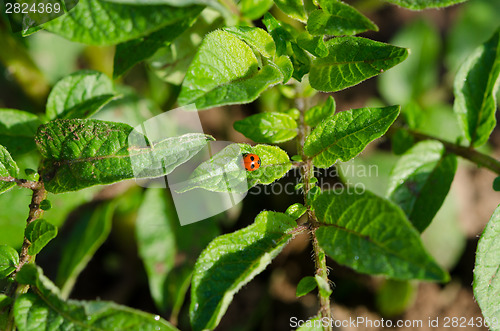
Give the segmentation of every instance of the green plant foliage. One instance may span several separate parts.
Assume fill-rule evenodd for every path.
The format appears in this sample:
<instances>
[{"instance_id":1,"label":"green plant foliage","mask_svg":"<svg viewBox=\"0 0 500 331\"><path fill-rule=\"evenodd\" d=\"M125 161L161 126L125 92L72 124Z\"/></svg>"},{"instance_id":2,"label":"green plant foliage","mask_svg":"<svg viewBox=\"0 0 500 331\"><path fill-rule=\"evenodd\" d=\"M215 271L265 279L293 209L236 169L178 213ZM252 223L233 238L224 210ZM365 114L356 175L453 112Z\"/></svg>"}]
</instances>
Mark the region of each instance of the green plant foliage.
<instances>
[{"instance_id":1,"label":"green plant foliage","mask_svg":"<svg viewBox=\"0 0 500 331\"><path fill-rule=\"evenodd\" d=\"M448 193L456 171L457 165L456 155L451 154L447 154L443 145L437 141L425 141L417 144L403 155L393 169L391 175L388 192L387 196L402 208L408 218L419 232L423 232L437 213Z\"/></svg>"},{"instance_id":2,"label":"green plant foliage","mask_svg":"<svg viewBox=\"0 0 500 331\"><path fill-rule=\"evenodd\" d=\"M407 59L395 68L380 76L378 80L379 89L385 100L392 104L401 104L406 105L412 100L420 100L424 93L434 89L438 81L438 71L437 62L441 47L441 42L438 29L428 22L424 20L416 20L400 31L390 42L410 49L410 53Z\"/></svg>"},{"instance_id":3,"label":"green plant foliage","mask_svg":"<svg viewBox=\"0 0 500 331\"><path fill-rule=\"evenodd\" d=\"M38 126L42 124L42 123L36 115L23 111L12 109L4 109L0 108L0 145L3 145L13 156L17 155L24 154L37 148L36 147L33 138L37 131Z\"/></svg>"},{"instance_id":4,"label":"green plant foliage","mask_svg":"<svg viewBox=\"0 0 500 331\"><path fill-rule=\"evenodd\" d=\"M104 74L96 71L88 70L82 70L65 77L56 84L49 95L47 102L46 111L47 117L52 120L57 118L61 119L86 118L91 116L115 97L116 93L113 86L113 82Z\"/></svg>"},{"instance_id":5,"label":"green plant foliage","mask_svg":"<svg viewBox=\"0 0 500 331\"><path fill-rule=\"evenodd\" d=\"M306 19L306 14L305 9L303 3L303 1L299 0L274 0L274 1L278 8L279 8L286 14L291 17L300 21L305 22L307 18Z\"/></svg>"},{"instance_id":6,"label":"green plant foliage","mask_svg":"<svg viewBox=\"0 0 500 331\"><path fill-rule=\"evenodd\" d=\"M331 96L329 96L325 103L320 105L317 105L307 110L304 114L304 120L306 124L312 127L315 127L328 117L335 114L336 104L334 98Z\"/></svg>"},{"instance_id":7,"label":"green plant foliage","mask_svg":"<svg viewBox=\"0 0 500 331\"><path fill-rule=\"evenodd\" d=\"M332 289L331 289L329 284L325 279L318 275L315 275L314 277L316 282L318 286L318 289L322 297L329 297L332 293Z\"/></svg>"},{"instance_id":8,"label":"green plant foliage","mask_svg":"<svg viewBox=\"0 0 500 331\"><path fill-rule=\"evenodd\" d=\"M25 236L31 243L28 249L28 255L35 255L39 253L51 240L57 236L57 227L48 222L43 219L38 219L28 224L25 230Z\"/></svg>"},{"instance_id":9,"label":"green plant foliage","mask_svg":"<svg viewBox=\"0 0 500 331\"><path fill-rule=\"evenodd\" d=\"M331 39L325 43L330 54L323 58L318 58L312 61L309 77L311 86L319 91L332 92L338 91L357 84L367 79L377 75L387 70L406 59L408 52L406 49L358 37L340 37Z\"/></svg>"},{"instance_id":10,"label":"green plant foliage","mask_svg":"<svg viewBox=\"0 0 500 331\"><path fill-rule=\"evenodd\" d=\"M238 7L240 11L241 15L252 20L258 19L264 15L271 8L273 4L273 0L242 0L238 2Z\"/></svg>"},{"instance_id":11,"label":"green plant foliage","mask_svg":"<svg viewBox=\"0 0 500 331\"><path fill-rule=\"evenodd\" d=\"M136 5L141 5L146 6L157 5L161 4L168 5L176 7L181 7L195 5L195 4L202 5L210 5L214 6L217 4L217 0L102 0L100 1L115 3L119 4Z\"/></svg>"},{"instance_id":12,"label":"green plant foliage","mask_svg":"<svg viewBox=\"0 0 500 331\"><path fill-rule=\"evenodd\" d=\"M426 0L386 0L386 1L397 5L403 7L414 10L419 10L431 8L440 8L449 6L453 5L467 1L468 0L430 0L432 1Z\"/></svg>"},{"instance_id":13,"label":"green plant foliage","mask_svg":"<svg viewBox=\"0 0 500 331\"><path fill-rule=\"evenodd\" d=\"M296 329L298 331L324 331L323 324L321 317L316 317L305 321L305 323L303 325Z\"/></svg>"},{"instance_id":14,"label":"green plant foliage","mask_svg":"<svg viewBox=\"0 0 500 331\"><path fill-rule=\"evenodd\" d=\"M113 70L113 78L117 78L124 74L128 70L136 64L151 57L161 48L169 45L185 31L192 26L202 9L200 6L198 13L194 12L193 15L171 25L165 27L146 36L125 42L117 45L114 59Z\"/></svg>"},{"instance_id":15,"label":"green plant foliage","mask_svg":"<svg viewBox=\"0 0 500 331\"><path fill-rule=\"evenodd\" d=\"M16 163L12 158L12 157L9 153L4 147L0 145L0 177L10 177L17 178L19 175L19 169ZM5 192L9 190L17 184L14 182L10 182L0 181L0 194Z\"/></svg>"},{"instance_id":16,"label":"green plant foliage","mask_svg":"<svg viewBox=\"0 0 500 331\"><path fill-rule=\"evenodd\" d=\"M334 115L329 117L316 127L307 138L304 145L304 154L312 158L315 166L321 168L328 168L334 164L338 160L347 161L357 155L365 148L367 144L383 135L395 120L399 114L399 106L392 106L380 108L364 108L340 112Z\"/></svg>"},{"instance_id":17,"label":"green plant foliage","mask_svg":"<svg viewBox=\"0 0 500 331\"><path fill-rule=\"evenodd\" d=\"M111 230L114 205L111 203L106 203L91 211L87 210L82 213L70 234L68 236L58 269L56 280L56 284L61 288L61 294L62 298L67 298L72 290L78 276L86 266L97 250L104 242L107 238Z\"/></svg>"},{"instance_id":18,"label":"green plant foliage","mask_svg":"<svg viewBox=\"0 0 500 331\"><path fill-rule=\"evenodd\" d=\"M264 211L257 216L255 223L245 228L232 233L217 237L201 254L195 266L192 283L190 313L191 322L194 330L211 329L215 328L219 322L236 292L258 274L264 270L274 257L278 255L292 237L291 231L296 225L293 218L283 213Z\"/></svg>"},{"instance_id":19,"label":"green plant foliage","mask_svg":"<svg viewBox=\"0 0 500 331\"><path fill-rule=\"evenodd\" d=\"M319 3L321 8L313 11L310 15L307 22L307 30L313 35L332 35L336 36L347 35L353 35L370 30L378 31L378 27L354 8L340 1L334 0L321 0Z\"/></svg>"},{"instance_id":20,"label":"green plant foliage","mask_svg":"<svg viewBox=\"0 0 500 331\"><path fill-rule=\"evenodd\" d=\"M475 297L484 317L491 322L491 330L499 330L499 323L493 324L493 321L500 321L500 312L498 304L498 299L500 296L500 256L498 253L500 250L500 209L498 206L485 228L478 243L474 272L474 277L473 288Z\"/></svg>"},{"instance_id":21,"label":"green plant foliage","mask_svg":"<svg viewBox=\"0 0 500 331\"><path fill-rule=\"evenodd\" d=\"M412 304L416 293L416 286L410 282L390 279L386 279L378 290L376 297L376 304L377 308L383 316L391 318L403 314L408 307Z\"/></svg>"},{"instance_id":22,"label":"green plant foliage","mask_svg":"<svg viewBox=\"0 0 500 331\"><path fill-rule=\"evenodd\" d=\"M278 83L284 79L283 75L277 66L269 64L259 67L259 62L252 50L248 45L233 34L225 31L218 30L206 36L189 68L183 83L178 102L182 105L194 103L198 110L218 106L237 103L247 103L254 100L268 87ZM263 44L264 49L268 48Z\"/></svg>"},{"instance_id":23,"label":"green plant foliage","mask_svg":"<svg viewBox=\"0 0 500 331\"><path fill-rule=\"evenodd\" d=\"M281 143L293 139L297 134L297 123L291 116L284 113L268 112L250 116L233 124L235 129L254 141L260 143Z\"/></svg>"},{"instance_id":24,"label":"green plant foliage","mask_svg":"<svg viewBox=\"0 0 500 331\"><path fill-rule=\"evenodd\" d=\"M42 28L73 41L93 45L112 45L143 36L191 16L200 10L200 6L174 7L167 5L153 5L149 6L131 5L123 5L105 1L95 0L79 0L78 5L68 13L44 24Z\"/></svg>"},{"instance_id":25,"label":"green plant foliage","mask_svg":"<svg viewBox=\"0 0 500 331\"><path fill-rule=\"evenodd\" d=\"M19 282L33 286L35 293L26 293L21 295L14 304L14 314L16 325L20 331L37 330L42 325L45 330L100 330L104 331L114 327L122 330L143 330L147 331L170 330L178 330L160 317L109 302L103 301L78 301L74 300L64 301L53 283L42 274L41 270L33 265L27 265L21 271L16 278Z\"/></svg>"},{"instance_id":26,"label":"green plant foliage","mask_svg":"<svg viewBox=\"0 0 500 331\"><path fill-rule=\"evenodd\" d=\"M0 245L0 279L8 277L11 273L15 271L19 263L19 255L15 249L7 245Z\"/></svg>"},{"instance_id":27,"label":"green plant foliage","mask_svg":"<svg viewBox=\"0 0 500 331\"><path fill-rule=\"evenodd\" d=\"M276 52L276 47L272 38L267 32L262 29L253 27L239 26L241 27L226 27L222 29L225 31L233 34L246 43L259 54L267 58L273 58Z\"/></svg>"},{"instance_id":28,"label":"green plant foliage","mask_svg":"<svg viewBox=\"0 0 500 331\"><path fill-rule=\"evenodd\" d=\"M194 57L198 47L201 43L204 36L222 25L222 19L216 12L205 9L191 28L186 31L173 41L170 46L159 49L148 61L148 63L156 75L161 79L165 81L176 85L180 85L184 78L188 68Z\"/></svg>"},{"instance_id":29,"label":"green plant foliage","mask_svg":"<svg viewBox=\"0 0 500 331\"><path fill-rule=\"evenodd\" d=\"M44 174L45 187L49 192L58 193L77 190L94 185L107 184L126 179L135 178L149 178L168 174L181 164L185 162L205 147L208 137L203 134L187 134L179 137L167 138L148 147L129 145L129 136L133 131L132 127L125 124L95 120L54 120L40 127L36 137L36 142L43 159L40 171ZM165 160L160 167L154 164L155 160ZM142 143L146 142L144 137Z\"/></svg>"},{"instance_id":30,"label":"green plant foliage","mask_svg":"<svg viewBox=\"0 0 500 331\"><path fill-rule=\"evenodd\" d=\"M299 218L306 213L307 209L305 206L299 203L296 203L288 207L285 213L291 217L295 219L297 219Z\"/></svg>"},{"instance_id":31,"label":"green plant foliage","mask_svg":"<svg viewBox=\"0 0 500 331\"><path fill-rule=\"evenodd\" d=\"M136 235L139 255L144 263L148 276L151 295L158 307L162 310L166 309L167 282L166 284L167 276L174 266L176 250L176 241L174 227L174 221L177 222L174 209L167 200L163 189L150 188L145 192L144 199L138 212L136 223Z\"/></svg>"},{"instance_id":32,"label":"green plant foliage","mask_svg":"<svg viewBox=\"0 0 500 331\"><path fill-rule=\"evenodd\" d=\"M415 142L413 137L408 131L403 129L398 129L391 138L392 150L395 155L400 155L404 153L413 146Z\"/></svg>"},{"instance_id":33,"label":"green plant foliage","mask_svg":"<svg viewBox=\"0 0 500 331\"><path fill-rule=\"evenodd\" d=\"M449 275L439 267L432 257L425 251L418 233L407 219L401 209L384 199L379 197L368 191L357 194L349 193L347 188L337 191L325 191L312 202L316 215L322 226L316 230L319 245L325 250L326 254L340 264L348 266L361 273L378 274L401 280L410 279L419 279L445 282L449 280Z\"/></svg>"},{"instance_id":34,"label":"green plant foliage","mask_svg":"<svg viewBox=\"0 0 500 331\"><path fill-rule=\"evenodd\" d=\"M327 49L322 36L313 36L306 31L303 31L297 38L297 45L301 48L308 51L308 52L317 57L324 57L328 55L328 49Z\"/></svg>"},{"instance_id":35,"label":"green plant foliage","mask_svg":"<svg viewBox=\"0 0 500 331\"><path fill-rule=\"evenodd\" d=\"M460 120L466 138L470 141L470 145L476 147L483 145L488 139L496 124L495 114L497 105L495 96L499 86L500 66L500 30L497 30L494 35L471 55L466 60L460 68L455 78L454 91L455 97L454 110L457 114Z\"/></svg>"},{"instance_id":36,"label":"green plant foliage","mask_svg":"<svg viewBox=\"0 0 500 331\"><path fill-rule=\"evenodd\" d=\"M180 192L184 192L196 188L202 188L210 191L219 192L226 192L230 191L241 193L245 192L250 188L258 184L262 184L267 185L284 176L291 169L291 163L286 152L276 146L262 145L251 146L243 144L234 144L228 146L208 160L204 162L193 171L190 180ZM261 165L258 169L250 172L246 171L240 161L243 153L252 153L258 155L261 161Z\"/></svg>"},{"instance_id":37,"label":"green plant foliage","mask_svg":"<svg viewBox=\"0 0 500 331\"><path fill-rule=\"evenodd\" d=\"M299 282L296 289L296 296L299 297L303 296L314 290L318 285L315 277L309 276L302 278Z\"/></svg>"}]
</instances>

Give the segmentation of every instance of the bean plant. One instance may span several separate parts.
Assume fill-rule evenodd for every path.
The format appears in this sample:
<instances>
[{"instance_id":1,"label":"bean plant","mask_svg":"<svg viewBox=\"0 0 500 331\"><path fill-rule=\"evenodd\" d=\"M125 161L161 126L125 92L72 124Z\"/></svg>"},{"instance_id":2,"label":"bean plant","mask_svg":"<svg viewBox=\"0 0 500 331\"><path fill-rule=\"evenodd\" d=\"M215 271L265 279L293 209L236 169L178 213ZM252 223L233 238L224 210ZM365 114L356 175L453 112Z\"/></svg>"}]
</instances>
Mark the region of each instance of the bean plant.
<instances>
[{"instance_id":1,"label":"bean plant","mask_svg":"<svg viewBox=\"0 0 500 331\"><path fill-rule=\"evenodd\" d=\"M25 25L30 13L10 17L3 6L0 34L0 45L21 51L19 58L0 56L5 68L25 68L11 73L29 100L25 109L0 109L0 193L13 196L1 208L15 214L16 200L24 201L29 212L18 241L0 246L0 276L5 284L0 298L1 330L177 330L183 305L188 304L192 330L216 329L238 291L267 268L291 241L304 233L310 240L315 271L296 284L296 297L317 292L317 312L300 330L331 330L333 286L327 257L358 272L404 282L412 280L446 283L451 277L424 248L420 235L430 225L449 192L460 157L500 175L500 163L482 149L496 125L497 92L500 72L500 29L496 31L464 60L454 78L453 105L463 138L451 142L422 132L419 120L426 115L408 99L392 104L337 111L335 93L382 74L388 86L399 84L383 74L401 62L423 59L432 47L416 54L404 47L357 36L368 31L376 38L379 27L351 4L334 0L103 0L55 1L65 11L58 17ZM295 170L301 175L296 188L303 200L279 211L261 210L249 226L222 235L215 219L179 227L172 200L164 189L135 187L128 192L102 201L92 210L81 210L79 227L69 233L62 247L56 277L48 278L35 258L60 238L58 231L69 211L85 203L101 186L131 179L144 180L165 176L182 167L218 137L195 132L152 140L118 118L100 116L104 109L118 106L122 100L139 98L124 82L128 73L145 62L148 72L171 86L164 100L170 107L193 107L198 110L252 103L259 111L233 123L234 128L256 144L234 142L197 166L184 192L196 189L229 194L234 186L244 184L243 193L255 186L268 186ZM157 311L145 312L107 301L81 301L69 299L78 276L111 232L113 215L120 214L135 217L134 237ZM77 70L53 83L48 82L22 47L23 41L42 30L78 43L93 46L115 46L112 77L97 70ZM360 155L370 143L378 139L390 139L399 158L392 170L385 197L360 189L340 175L333 189L325 189L317 178L323 169L334 169ZM473 292L486 320L499 319L500 209L496 210L485 228L478 245L474 273ZM410 10L447 7L465 0L386 0ZM254 154L262 163L254 169L245 169L240 158ZM137 133L146 144L137 146L129 137ZM268 108L270 91L281 106ZM183 253L186 259L176 263L176 254ZM21 25L23 29L11 33L7 29ZM31 201L25 200L26 192L31 192ZM161 159L161 168L152 164Z\"/></svg>"}]
</instances>

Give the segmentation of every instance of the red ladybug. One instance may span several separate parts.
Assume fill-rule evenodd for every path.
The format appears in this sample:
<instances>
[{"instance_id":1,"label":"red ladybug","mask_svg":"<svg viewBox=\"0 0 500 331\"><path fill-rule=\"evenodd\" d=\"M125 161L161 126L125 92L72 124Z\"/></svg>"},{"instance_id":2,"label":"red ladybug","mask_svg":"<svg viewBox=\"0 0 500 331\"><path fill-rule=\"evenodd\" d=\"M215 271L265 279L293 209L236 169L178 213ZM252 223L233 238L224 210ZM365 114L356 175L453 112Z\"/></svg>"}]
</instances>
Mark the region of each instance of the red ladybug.
<instances>
[{"instance_id":1,"label":"red ladybug","mask_svg":"<svg viewBox=\"0 0 500 331\"><path fill-rule=\"evenodd\" d=\"M261 163L261 161L258 155L254 154L244 154L243 157L243 164L246 170L249 171L254 171L260 167Z\"/></svg>"}]
</instances>

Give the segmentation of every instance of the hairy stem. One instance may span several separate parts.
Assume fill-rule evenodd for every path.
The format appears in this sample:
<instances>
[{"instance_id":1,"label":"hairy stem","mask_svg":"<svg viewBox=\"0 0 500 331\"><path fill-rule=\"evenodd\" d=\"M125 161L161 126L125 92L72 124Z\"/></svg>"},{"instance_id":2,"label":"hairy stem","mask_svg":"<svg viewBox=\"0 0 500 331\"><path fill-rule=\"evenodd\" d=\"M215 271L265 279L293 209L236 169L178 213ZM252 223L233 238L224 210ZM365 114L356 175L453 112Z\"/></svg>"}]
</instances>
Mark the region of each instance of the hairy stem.
<instances>
[{"instance_id":1,"label":"hairy stem","mask_svg":"<svg viewBox=\"0 0 500 331\"><path fill-rule=\"evenodd\" d=\"M28 181L32 186L30 187L33 191L31 202L29 206L29 214L26 222L26 226L42 216L43 211L40 207L41 202L46 198L47 192L41 182L35 182ZM28 252L31 243L25 236L22 246L19 260L19 264L14 273L14 275L26 264L34 261L34 256L29 255ZM14 281L7 290L7 295L11 297L15 297L14 299L28 291L29 285L16 284ZM6 331L15 330L13 308L11 305L7 322Z\"/></svg>"},{"instance_id":2,"label":"hairy stem","mask_svg":"<svg viewBox=\"0 0 500 331\"><path fill-rule=\"evenodd\" d=\"M27 180L25 179L18 179L11 176L8 176L4 177L0 176L0 181L9 182L15 182L18 186L34 190L40 187L40 182Z\"/></svg>"},{"instance_id":3,"label":"hairy stem","mask_svg":"<svg viewBox=\"0 0 500 331\"><path fill-rule=\"evenodd\" d=\"M303 148L306 138L310 132L310 127L305 123L304 116L304 112L308 109L307 98L299 98L297 101L297 107L300 111L299 126L297 141L297 153L301 156L302 160L300 170L303 184L304 198L305 203L308 208L307 214L309 226L311 230L311 239L313 247L315 265L316 269L316 274L328 283L328 271L326 263L326 255L323 249L319 246L315 232L319 226L314 211L310 209L308 199L308 194L311 188L311 179L314 175L313 170L312 160L305 155L303 151ZM331 312L329 295L322 295L322 291L318 291L318 295L320 306L319 314L321 317L325 317L331 320ZM332 330L330 322L328 326L324 326L324 330L328 331Z\"/></svg>"},{"instance_id":4,"label":"hairy stem","mask_svg":"<svg viewBox=\"0 0 500 331\"><path fill-rule=\"evenodd\" d=\"M431 140L435 140L441 142L446 149L447 152L455 154L472 162L478 165L487 168L492 171L498 175L500 175L500 161L497 160L472 148L468 147L461 146L435 137L417 132L412 130L407 130L414 138L416 141Z\"/></svg>"}]
</instances>

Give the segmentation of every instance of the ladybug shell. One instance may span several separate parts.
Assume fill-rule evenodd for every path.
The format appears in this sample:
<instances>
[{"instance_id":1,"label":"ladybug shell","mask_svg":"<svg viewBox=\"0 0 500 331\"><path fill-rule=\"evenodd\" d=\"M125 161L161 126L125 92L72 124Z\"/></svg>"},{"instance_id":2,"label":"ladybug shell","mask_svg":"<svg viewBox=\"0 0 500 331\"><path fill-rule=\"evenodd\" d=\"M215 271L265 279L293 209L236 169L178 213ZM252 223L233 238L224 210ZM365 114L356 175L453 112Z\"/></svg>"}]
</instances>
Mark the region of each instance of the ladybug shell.
<instances>
[{"instance_id":1,"label":"ladybug shell","mask_svg":"<svg viewBox=\"0 0 500 331\"><path fill-rule=\"evenodd\" d=\"M254 154L244 154L243 157L243 164L246 170L249 171L254 171L260 167L261 163L261 161L258 155Z\"/></svg>"}]
</instances>

